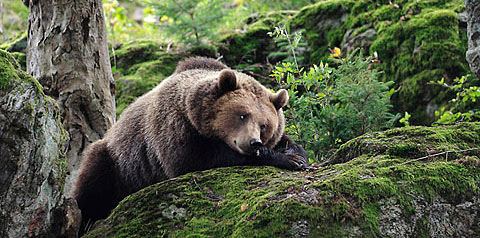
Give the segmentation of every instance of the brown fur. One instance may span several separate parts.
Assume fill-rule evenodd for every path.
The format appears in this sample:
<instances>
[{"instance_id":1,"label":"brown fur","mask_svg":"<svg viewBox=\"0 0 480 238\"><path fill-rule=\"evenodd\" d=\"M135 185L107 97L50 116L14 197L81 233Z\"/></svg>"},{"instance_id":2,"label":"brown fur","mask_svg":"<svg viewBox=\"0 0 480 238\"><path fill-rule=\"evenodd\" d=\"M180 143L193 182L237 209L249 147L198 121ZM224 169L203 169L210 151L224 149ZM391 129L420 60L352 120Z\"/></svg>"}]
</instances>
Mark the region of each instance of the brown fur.
<instances>
[{"instance_id":1,"label":"brown fur","mask_svg":"<svg viewBox=\"0 0 480 238\"><path fill-rule=\"evenodd\" d=\"M228 69L228 67L222 63L218 61L211 58L197 57L191 57L193 58L188 58L180 62L179 63L176 68L175 73L180 73L188 70L199 69L214 71L220 71L224 69Z\"/></svg>"},{"instance_id":2,"label":"brown fur","mask_svg":"<svg viewBox=\"0 0 480 238\"><path fill-rule=\"evenodd\" d=\"M107 133L101 141L92 144L84 157L82 168L74 189L74 196L77 200L82 211L84 222L89 219L95 220L106 216L113 207L125 196L156 182L194 171L226 166L241 165L270 165L290 169L298 169L308 164L304 150L294 144L284 133L284 116L281 108L286 104L288 97L285 89L273 94L254 79L244 74L239 73L212 59L194 58L179 63L176 73L166 79L154 89L137 100L124 111L119 120ZM252 139L260 139L265 147L259 150L250 145ZM286 145L281 148L277 145Z\"/></svg>"}]
</instances>

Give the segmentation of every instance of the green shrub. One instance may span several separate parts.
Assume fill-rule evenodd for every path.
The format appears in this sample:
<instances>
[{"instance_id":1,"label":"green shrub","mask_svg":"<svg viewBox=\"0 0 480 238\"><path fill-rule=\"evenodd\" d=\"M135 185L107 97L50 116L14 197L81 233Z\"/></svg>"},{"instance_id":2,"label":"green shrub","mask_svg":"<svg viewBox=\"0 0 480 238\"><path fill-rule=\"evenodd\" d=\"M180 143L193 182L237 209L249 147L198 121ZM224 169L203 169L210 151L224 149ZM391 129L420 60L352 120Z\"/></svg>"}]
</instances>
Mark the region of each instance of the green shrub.
<instances>
[{"instance_id":1,"label":"green shrub","mask_svg":"<svg viewBox=\"0 0 480 238\"><path fill-rule=\"evenodd\" d=\"M361 51L356 50L344 59L334 59L335 68L326 64L314 65L307 70L299 68L297 62L283 62L275 67L271 76L283 87L287 88L290 98L286 111L287 123L286 130L296 141L304 146L313 162L318 162L331 151L344 142L370 131L376 131L391 128L399 116L390 113L391 106L390 97L394 91L389 89L393 82L384 82L378 81L379 72L371 68L375 61L374 57L364 57ZM286 39L290 43L291 55L295 55L296 42L300 42L297 35L292 42L285 28L276 28L275 35Z\"/></svg>"},{"instance_id":2,"label":"green shrub","mask_svg":"<svg viewBox=\"0 0 480 238\"><path fill-rule=\"evenodd\" d=\"M449 101L448 105L435 111L435 114L438 118L434 124L449 124L464 121L480 121L480 105L477 101L480 97L480 81L472 75L467 75L459 78L455 78L452 84L447 84L443 78L438 82L431 81L430 84L437 85L448 88L452 91L456 93L454 98Z\"/></svg>"}]
</instances>

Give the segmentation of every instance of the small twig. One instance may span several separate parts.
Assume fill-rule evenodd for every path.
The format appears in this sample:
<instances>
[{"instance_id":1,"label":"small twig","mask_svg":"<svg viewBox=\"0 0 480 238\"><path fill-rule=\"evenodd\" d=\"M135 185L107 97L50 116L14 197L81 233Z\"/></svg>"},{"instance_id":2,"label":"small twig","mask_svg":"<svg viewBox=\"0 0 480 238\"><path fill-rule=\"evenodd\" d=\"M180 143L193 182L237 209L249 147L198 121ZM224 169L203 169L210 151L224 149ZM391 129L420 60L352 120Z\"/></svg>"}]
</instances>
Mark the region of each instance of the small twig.
<instances>
[{"instance_id":1,"label":"small twig","mask_svg":"<svg viewBox=\"0 0 480 238\"><path fill-rule=\"evenodd\" d=\"M387 168L392 168L396 167L410 163L426 159L438 156L445 154L446 159L448 160L448 153L458 153L471 151L480 150L480 148L471 148L469 149L462 150L456 151L446 151L430 155L418 158L411 160L395 165L389 167Z\"/></svg>"},{"instance_id":2,"label":"small twig","mask_svg":"<svg viewBox=\"0 0 480 238\"><path fill-rule=\"evenodd\" d=\"M197 188L201 191L203 190L198 184L194 176L193 179L193 180Z\"/></svg>"},{"instance_id":3,"label":"small twig","mask_svg":"<svg viewBox=\"0 0 480 238\"><path fill-rule=\"evenodd\" d=\"M284 27L284 33L285 35L292 52L294 58L294 62L297 70L298 72L300 71L299 68L296 57L295 50L294 46L293 45L290 40L289 35L287 31L285 25Z\"/></svg>"},{"instance_id":4,"label":"small twig","mask_svg":"<svg viewBox=\"0 0 480 238\"><path fill-rule=\"evenodd\" d=\"M439 84L441 83L433 83L427 82L426 85L431 85L442 86L442 87L451 89L454 87L452 86L451 86L445 83Z\"/></svg>"}]
</instances>

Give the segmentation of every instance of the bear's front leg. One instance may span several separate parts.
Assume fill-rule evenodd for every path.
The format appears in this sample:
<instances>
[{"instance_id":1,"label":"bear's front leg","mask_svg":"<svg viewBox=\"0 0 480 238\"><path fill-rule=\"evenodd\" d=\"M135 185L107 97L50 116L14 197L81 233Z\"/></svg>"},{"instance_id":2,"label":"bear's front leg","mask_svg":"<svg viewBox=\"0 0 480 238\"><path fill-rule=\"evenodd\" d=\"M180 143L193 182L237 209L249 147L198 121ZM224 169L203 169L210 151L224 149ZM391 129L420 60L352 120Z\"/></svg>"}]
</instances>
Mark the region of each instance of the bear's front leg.
<instances>
[{"instance_id":1,"label":"bear's front leg","mask_svg":"<svg viewBox=\"0 0 480 238\"><path fill-rule=\"evenodd\" d=\"M274 149L269 149L266 147L260 147L258 151L257 158L261 158L259 160L269 165L275 166L281 168L292 170L299 170L305 168L309 166L309 162L307 154L305 150L286 135L284 134L281 139L277 144Z\"/></svg>"},{"instance_id":2,"label":"bear's front leg","mask_svg":"<svg viewBox=\"0 0 480 238\"><path fill-rule=\"evenodd\" d=\"M256 162L257 165L268 165L291 170L300 170L305 168L309 166L308 157L306 151L302 147L297 144L286 135L283 135L281 139L273 149L269 149L269 148L265 146L261 146L257 149L256 153L256 157L252 159Z\"/></svg>"},{"instance_id":3,"label":"bear's front leg","mask_svg":"<svg viewBox=\"0 0 480 238\"><path fill-rule=\"evenodd\" d=\"M264 146L258 148L256 155L256 158L252 158L254 159L257 165L266 165L273 166L284 169L293 170L300 170L305 168L309 166L308 159L306 154L299 154L293 149L282 152L276 151L268 148Z\"/></svg>"}]
</instances>

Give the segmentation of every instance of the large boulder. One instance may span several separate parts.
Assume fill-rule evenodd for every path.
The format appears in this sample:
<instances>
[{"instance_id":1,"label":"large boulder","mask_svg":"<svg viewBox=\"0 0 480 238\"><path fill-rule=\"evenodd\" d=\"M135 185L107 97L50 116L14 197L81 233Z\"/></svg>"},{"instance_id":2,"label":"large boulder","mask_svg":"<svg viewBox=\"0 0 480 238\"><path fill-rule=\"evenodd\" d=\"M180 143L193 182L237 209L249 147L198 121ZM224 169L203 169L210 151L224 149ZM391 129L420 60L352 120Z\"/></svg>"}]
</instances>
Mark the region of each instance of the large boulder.
<instances>
[{"instance_id":1,"label":"large boulder","mask_svg":"<svg viewBox=\"0 0 480 238\"><path fill-rule=\"evenodd\" d=\"M19 66L11 55L4 51L0 50L0 182L0 237L75 237L78 229L80 216L76 203L73 199L65 198L62 193L67 174L65 154L68 136L60 121L59 109L54 100L44 94L41 85L29 75L20 70Z\"/></svg>"},{"instance_id":2,"label":"large boulder","mask_svg":"<svg viewBox=\"0 0 480 238\"><path fill-rule=\"evenodd\" d=\"M346 143L335 156L343 157L324 167L298 172L292 172L270 167L230 167L192 173L150 186L124 199L108 218L98 223L86 237L311 237L477 237L480 227L480 123L466 123L458 125L432 128L426 127L409 127L367 134Z\"/></svg>"}]
</instances>

